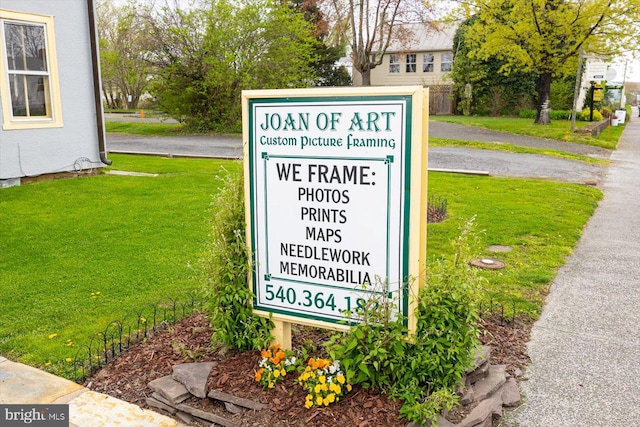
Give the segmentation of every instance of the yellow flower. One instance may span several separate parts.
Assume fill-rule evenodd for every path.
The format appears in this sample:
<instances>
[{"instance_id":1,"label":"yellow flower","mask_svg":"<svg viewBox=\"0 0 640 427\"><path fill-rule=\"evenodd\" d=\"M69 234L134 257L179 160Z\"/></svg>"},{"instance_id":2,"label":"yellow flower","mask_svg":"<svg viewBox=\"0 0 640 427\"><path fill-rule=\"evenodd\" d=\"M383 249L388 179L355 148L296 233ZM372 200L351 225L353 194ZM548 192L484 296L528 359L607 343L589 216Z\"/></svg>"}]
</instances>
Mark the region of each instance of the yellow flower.
<instances>
[{"instance_id":1,"label":"yellow flower","mask_svg":"<svg viewBox=\"0 0 640 427\"><path fill-rule=\"evenodd\" d=\"M318 379L321 384L324 384L326 381L326 377L324 376L319 376Z\"/></svg>"},{"instance_id":2,"label":"yellow flower","mask_svg":"<svg viewBox=\"0 0 640 427\"><path fill-rule=\"evenodd\" d=\"M274 378L278 378L280 375L281 374L279 370L275 370L273 373Z\"/></svg>"},{"instance_id":3,"label":"yellow flower","mask_svg":"<svg viewBox=\"0 0 640 427\"><path fill-rule=\"evenodd\" d=\"M342 375L340 375L336 377L337 381L341 384L344 384L345 382L345 377Z\"/></svg>"},{"instance_id":4,"label":"yellow flower","mask_svg":"<svg viewBox=\"0 0 640 427\"><path fill-rule=\"evenodd\" d=\"M318 406L322 405L323 401L323 400L322 396L319 396L319 394L316 398L316 403Z\"/></svg>"},{"instance_id":5,"label":"yellow flower","mask_svg":"<svg viewBox=\"0 0 640 427\"><path fill-rule=\"evenodd\" d=\"M268 384L268 388L273 388L275 384L273 382L269 382Z\"/></svg>"},{"instance_id":6,"label":"yellow flower","mask_svg":"<svg viewBox=\"0 0 640 427\"><path fill-rule=\"evenodd\" d=\"M323 399L323 404L326 406L328 406L330 402L329 403L329 398L327 397Z\"/></svg>"},{"instance_id":7,"label":"yellow flower","mask_svg":"<svg viewBox=\"0 0 640 427\"><path fill-rule=\"evenodd\" d=\"M321 392L321 386L320 384L316 384L316 386L314 387L314 391L317 395L318 394Z\"/></svg>"},{"instance_id":8,"label":"yellow flower","mask_svg":"<svg viewBox=\"0 0 640 427\"><path fill-rule=\"evenodd\" d=\"M351 384L347 384L347 390L349 393L352 389L352 388Z\"/></svg>"},{"instance_id":9,"label":"yellow flower","mask_svg":"<svg viewBox=\"0 0 640 427\"><path fill-rule=\"evenodd\" d=\"M342 391L340 385L332 383L330 386L330 391L334 392L336 394L340 395Z\"/></svg>"},{"instance_id":10,"label":"yellow flower","mask_svg":"<svg viewBox=\"0 0 640 427\"><path fill-rule=\"evenodd\" d=\"M65 361L69 363L72 362L72 358L66 358Z\"/></svg>"},{"instance_id":11,"label":"yellow flower","mask_svg":"<svg viewBox=\"0 0 640 427\"><path fill-rule=\"evenodd\" d=\"M331 403L335 402L335 394L332 393L328 395L326 399L327 399L329 403Z\"/></svg>"},{"instance_id":12,"label":"yellow flower","mask_svg":"<svg viewBox=\"0 0 640 427\"><path fill-rule=\"evenodd\" d=\"M281 369L280 374L281 372L281 376L284 376L282 377L286 376L286 371L283 367L283 369Z\"/></svg>"},{"instance_id":13,"label":"yellow flower","mask_svg":"<svg viewBox=\"0 0 640 427\"><path fill-rule=\"evenodd\" d=\"M308 409L311 408L313 406L313 402L310 400L306 400L305 403L304 407Z\"/></svg>"},{"instance_id":14,"label":"yellow flower","mask_svg":"<svg viewBox=\"0 0 640 427\"><path fill-rule=\"evenodd\" d=\"M59 335L56 333L52 333L54 334L51 334L47 337L50 339L56 338Z\"/></svg>"},{"instance_id":15,"label":"yellow flower","mask_svg":"<svg viewBox=\"0 0 640 427\"><path fill-rule=\"evenodd\" d=\"M51 365L51 362L46 362L45 365L45 367L47 367Z\"/></svg>"}]
</instances>

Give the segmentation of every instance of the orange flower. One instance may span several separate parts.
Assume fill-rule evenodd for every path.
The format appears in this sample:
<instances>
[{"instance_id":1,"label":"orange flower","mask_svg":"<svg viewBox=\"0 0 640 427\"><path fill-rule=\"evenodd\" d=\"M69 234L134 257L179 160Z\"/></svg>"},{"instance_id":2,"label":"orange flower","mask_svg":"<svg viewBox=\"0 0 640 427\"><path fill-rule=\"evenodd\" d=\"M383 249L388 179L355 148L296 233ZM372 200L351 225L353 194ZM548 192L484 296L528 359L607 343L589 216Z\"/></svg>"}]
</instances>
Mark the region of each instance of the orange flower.
<instances>
[{"instance_id":1,"label":"orange flower","mask_svg":"<svg viewBox=\"0 0 640 427\"><path fill-rule=\"evenodd\" d=\"M264 368L260 368L259 370L255 372L255 379L256 381L260 381L263 371L264 373Z\"/></svg>"},{"instance_id":2,"label":"orange flower","mask_svg":"<svg viewBox=\"0 0 640 427\"><path fill-rule=\"evenodd\" d=\"M262 358L266 358L270 357L270 352L268 350L264 349L263 348L261 352L261 356Z\"/></svg>"}]
</instances>

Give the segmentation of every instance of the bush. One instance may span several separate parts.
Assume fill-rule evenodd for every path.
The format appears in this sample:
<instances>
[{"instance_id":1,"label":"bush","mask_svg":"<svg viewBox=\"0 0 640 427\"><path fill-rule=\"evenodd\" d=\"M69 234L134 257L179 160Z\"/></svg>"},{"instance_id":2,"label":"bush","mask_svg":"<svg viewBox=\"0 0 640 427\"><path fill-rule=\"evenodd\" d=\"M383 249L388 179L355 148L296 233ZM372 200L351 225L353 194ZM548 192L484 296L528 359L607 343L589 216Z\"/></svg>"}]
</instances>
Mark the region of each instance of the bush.
<instances>
[{"instance_id":1,"label":"bush","mask_svg":"<svg viewBox=\"0 0 640 427\"><path fill-rule=\"evenodd\" d=\"M331 359L340 360L350 382L368 387L377 387L404 401L400 414L415 423L423 423L429 420L435 420L444 408L450 409L459 401L454 389L461 383L465 370L471 366L473 351L479 344L477 301L481 280L477 270L468 266L467 261L470 257L470 243L473 221L469 221L454 244L456 248L454 258L438 260L428 271L427 282L418 295L417 329L415 335L406 340L407 329L403 325L402 319L393 319L391 315L395 310L395 302L384 295L378 299L371 298L362 310L353 314L361 321L348 332L335 334L327 345Z\"/></svg>"},{"instance_id":2,"label":"bush","mask_svg":"<svg viewBox=\"0 0 640 427\"><path fill-rule=\"evenodd\" d=\"M555 120L567 120L571 118L571 110L550 110L550 119ZM523 109L525 110L520 110L518 114L520 118L526 118L535 119L537 111L532 109Z\"/></svg>"},{"instance_id":3,"label":"bush","mask_svg":"<svg viewBox=\"0 0 640 427\"><path fill-rule=\"evenodd\" d=\"M536 110L530 109L522 109L524 110L520 110L518 114L520 118L526 118L535 119L537 112Z\"/></svg>"},{"instance_id":4,"label":"bush","mask_svg":"<svg viewBox=\"0 0 640 427\"><path fill-rule=\"evenodd\" d=\"M577 115L577 119L583 121L589 121L590 119L590 115L591 111L589 108L585 108ZM598 121L603 120L603 116L600 112L600 111L594 109L593 112L593 121Z\"/></svg>"},{"instance_id":5,"label":"bush","mask_svg":"<svg viewBox=\"0 0 640 427\"><path fill-rule=\"evenodd\" d=\"M555 120L569 120L571 117L571 110L551 110L550 113L550 119Z\"/></svg>"},{"instance_id":6,"label":"bush","mask_svg":"<svg viewBox=\"0 0 640 427\"><path fill-rule=\"evenodd\" d=\"M213 200L212 229L211 240L206 257L202 261L205 273L205 295L210 299L209 314L214 333L212 338L213 344L222 344L241 351L266 348L272 339L270 332L273 326L269 320L252 314L252 303L254 295L248 284L247 279L250 268L250 258L246 244L245 231L244 189L242 167L239 171L231 172L223 178L224 184Z\"/></svg>"}]
</instances>

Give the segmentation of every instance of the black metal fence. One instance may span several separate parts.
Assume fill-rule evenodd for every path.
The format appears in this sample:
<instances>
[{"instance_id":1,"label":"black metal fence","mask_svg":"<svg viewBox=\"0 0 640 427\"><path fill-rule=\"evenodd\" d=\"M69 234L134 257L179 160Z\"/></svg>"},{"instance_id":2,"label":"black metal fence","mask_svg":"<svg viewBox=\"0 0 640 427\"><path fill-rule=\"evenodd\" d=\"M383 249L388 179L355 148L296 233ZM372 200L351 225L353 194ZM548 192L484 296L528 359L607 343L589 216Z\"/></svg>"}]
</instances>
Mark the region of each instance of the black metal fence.
<instances>
[{"instance_id":1,"label":"black metal fence","mask_svg":"<svg viewBox=\"0 0 640 427\"><path fill-rule=\"evenodd\" d=\"M499 321L502 325L514 328L519 326L518 317L531 317L526 309L521 306L527 303L518 300L512 296L505 293L484 291L484 297L481 299L479 308L482 318L490 318Z\"/></svg>"},{"instance_id":2,"label":"black metal fence","mask_svg":"<svg viewBox=\"0 0 640 427\"><path fill-rule=\"evenodd\" d=\"M204 306L204 299L193 294L182 294L175 298L162 298L154 304L149 304L138 310L130 312L122 318L111 321L102 330L94 335L88 344L80 347L76 353L73 363L74 380L80 383L131 347L158 332L197 312L202 311ZM489 317L499 320L501 324L515 328L518 327L517 317L525 313L515 298L507 294L486 292L480 306L480 312L483 317Z\"/></svg>"},{"instance_id":3,"label":"black metal fence","mask_svg":"<svg viewBox=\"0 0 640 427\"><path fill-rule=\"evenodd\" d=\"M162 298L154 304L148 304L140 309L128 313L122 318L111 321L102 330L94 335L88 344L80 347L76 353L73 363L74 380L80 383L132 346L151 336L155 333L195 313L203 310L204 299L193 294L189 293L180 295L175 298Z\"/></svg>"}]
</instances>

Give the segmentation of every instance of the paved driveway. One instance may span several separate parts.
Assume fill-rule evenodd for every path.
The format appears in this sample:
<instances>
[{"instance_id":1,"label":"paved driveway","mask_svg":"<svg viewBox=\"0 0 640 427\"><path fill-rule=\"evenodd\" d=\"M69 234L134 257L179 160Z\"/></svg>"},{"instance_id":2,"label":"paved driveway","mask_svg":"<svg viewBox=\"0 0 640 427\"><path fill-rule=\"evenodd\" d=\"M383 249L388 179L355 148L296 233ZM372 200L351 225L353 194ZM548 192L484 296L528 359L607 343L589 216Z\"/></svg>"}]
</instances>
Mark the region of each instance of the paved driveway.
<instances>
[{"instance_id":1,"label":"paved driveway","mask_svg":"<svg viewBox=\"0 0 640 427\"><path fill-rule=\"evenodd\" d=\"M507 153L507 152L456 147L431 147L429 151L429 169L435 169L483 172L495 176L539 178L582 183L599 184L606 170L603 166L587 164L582 162L540 155ZM110 133L107 137L107 150L113 153L139 153L178 157L242 158L242 141L240 137L207 136L151 137ZM602 158L608 158L611 151L600 148L539 138L527 137L491 131L484 129L438 122L430 122L430 136L513 144L541 148L552 148Z\"/></svg>"}]
</instances>

